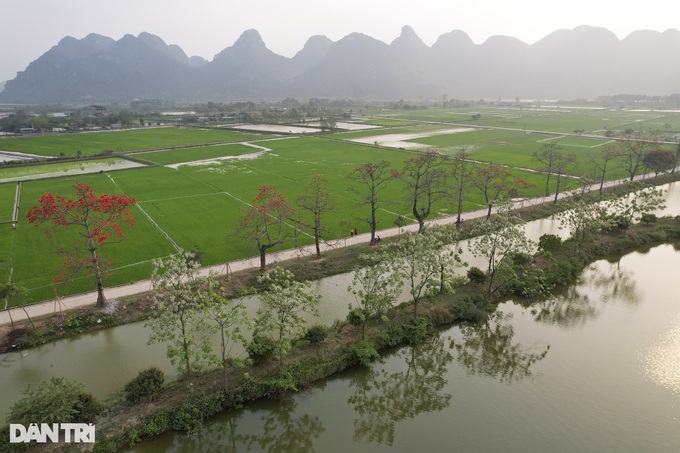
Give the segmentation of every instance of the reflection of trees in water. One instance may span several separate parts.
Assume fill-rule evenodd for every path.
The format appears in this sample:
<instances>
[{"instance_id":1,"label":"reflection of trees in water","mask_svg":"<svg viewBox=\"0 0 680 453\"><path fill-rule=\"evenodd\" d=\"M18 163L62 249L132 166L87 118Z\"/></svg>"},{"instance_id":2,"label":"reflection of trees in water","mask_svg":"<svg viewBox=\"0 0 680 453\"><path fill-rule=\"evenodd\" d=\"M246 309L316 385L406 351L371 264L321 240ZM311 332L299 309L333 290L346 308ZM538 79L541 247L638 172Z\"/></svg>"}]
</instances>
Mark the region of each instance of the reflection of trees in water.
<instances>
[{"instance_id":1,"label":"reflection of trees in water","mask_svg":"<svg viewBox=\"0 0 680 453\"><path fill-rule=\"evenodd\" d=\"M395 372L390 372L384 369L374 369L356 374L349 383L355 390L353 395L348 399L348 403L353 405L357 417L354 422L355 431L354 440L364 440L392 445L395 437L395 423L403 420L415 418L419 414L434 411L441 411L449 405L451 395L442 391L447 382L443 375L447 372L446 367L453 359L444 339L439 336L432 336L417 346L401 348L395 355L405 360L406 370Z\"/></svg>"},{"instance_id":2,"label":"reflection of trees in water","mask_svg":"<svg viewBox=\"0 0 680 453\"><path fill-rule=\"evenodd\" d=\"M297 405L292 396L287 396L283 399L278 401L275 407L267 414L261 417L263 429L262 433L238 436L249 452L255 447L255 451L280 452L309 452L314 451L312 438L318 438L325 428L318 417L307 414L297 417L294 412ZM218 451L208 449L207 451Z\"/></svg>"},{"instance_id":3,"label":"reflection of trees in water","mask_svg":"<svg viewBox=\"0 0 680 453\"><path fill-rule=\"evenodd\" d=\"M313 439L318 437L325 429L319 418L305 414L299 417L295 415L296 403L292 396L288 396L272 405L270 410L260 417L261 423L247 425L262 428L255 433L247 434L239 432L245 430L245 423L239 426L240 415L230 415L226 421L208 423L199 433L187 438L183 436L175 436L175 442L170 451L194 453L205 452L233 452L248 451L285 452L314 452Z\"/></svg>"},{"instance_id":4,"label":"reflection of trees in water","mask_svg":"<svg viewBox=\"0 0 680 453\"><path fill-rule=\"evenodd\" d=\"M608 302L611 300L618 300L632 305L640 302L641 296L637 288L637 283L632 270L620 267L620 260L615 263L606 263L606 266L595 266L595 272L587 272L584 279L585 284L598 289L600 293L598 297L603 302Z\"/></svg>"},{"instance_id":5,"label":"reflection of trees in water","mask_svg":"<svg viewBox=\"0 0 680 453\"><path fill-rule=\"evenodd\" d=\"M236 433L237 423L240 415L230 414L226 421L214 422L210 422L197 433L188 437L186 436L177 434L173 435L173 444L166 451L172 453L199 453L207 451L217 451L229 453L239 452L239 447L238 436Z\"/></svg>"},{"instance_id":6,"label":"reflection of trees in water","mask_svg":"<svg viewBox=\"0 0 680 453\"><path fill-rule=\"evenodd\" d=\"M457 353L457 360L461 366L465 368L469 375L482 375L492 377L508 384L531 376L531 367L538 361L543 359L547 354L549 346L535 345L526 347L519 343L513 343L514 329L509 321L512 316L497 312L487 323L479 325L464 326L460 328L463 337L460 342L454 342L454 346Z\"/></svg>"},{"instance_id":7,"label":"reflection of trees in water","mask_svg":"<svg viewBox=\"0 0 680 453\"><path fill-rule=\"evenodd\" d=\"M639 303L641 298L633 272L629 269L620 267L620 262L613 264L605 262L599 262L582 273L579 284L570 286L552 299L532 304L532 312L536 321L568 328L584 324L588 321L596 318L600 313L603 305L613 300L621 301L631 305Z\"/></svg>"},{"instance_id":8,"label":"reflection of trees in water","mask_svg":"<svg viewBox=\"0 0 680 453\"><path fill-rule=\"evenodd\" d=\"M578 286L573 285L566 289L554 298L539 302L531 305L531 312L534 316L536 321L548 324L552 324L567 328L583 324L587 321L596 318L599 313L599 311L592 302L588 294L583 294Z\"/></svg>"}]
</instances>

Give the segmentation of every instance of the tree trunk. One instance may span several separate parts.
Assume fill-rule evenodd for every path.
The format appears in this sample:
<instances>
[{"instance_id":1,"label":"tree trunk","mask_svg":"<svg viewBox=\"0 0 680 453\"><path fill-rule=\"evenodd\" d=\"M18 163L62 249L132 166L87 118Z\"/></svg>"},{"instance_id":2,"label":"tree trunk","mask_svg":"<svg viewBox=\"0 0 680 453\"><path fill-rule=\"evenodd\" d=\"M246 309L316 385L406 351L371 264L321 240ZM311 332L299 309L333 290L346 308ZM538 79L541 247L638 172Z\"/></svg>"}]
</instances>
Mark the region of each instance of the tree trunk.
<instances>
[{"instance_id":1,"label":"tree trunk","mask_svg":"<svg viewBox=\"0 0 680 453\"><path fill-rule=\"evenodd\" d=\"M260 271L261 273L265 273L266 269L266 250L265 246L260 246L259 250L260 254Z\"/></svg>"},{"instance_id":2,"label":"tree trunk","mask_svg":"<svg viewBox=\"0 0 680 453\"><path fill-rule=\"evenodd\" d=\"M103 279L102 281L101 269L99 264L99 260L95 250L91 250L94 272L96 281L97 291L97 296L96 307L101 309L105 306L106 302L106 298L104 294Z\"/></svg>"}]
</instances>

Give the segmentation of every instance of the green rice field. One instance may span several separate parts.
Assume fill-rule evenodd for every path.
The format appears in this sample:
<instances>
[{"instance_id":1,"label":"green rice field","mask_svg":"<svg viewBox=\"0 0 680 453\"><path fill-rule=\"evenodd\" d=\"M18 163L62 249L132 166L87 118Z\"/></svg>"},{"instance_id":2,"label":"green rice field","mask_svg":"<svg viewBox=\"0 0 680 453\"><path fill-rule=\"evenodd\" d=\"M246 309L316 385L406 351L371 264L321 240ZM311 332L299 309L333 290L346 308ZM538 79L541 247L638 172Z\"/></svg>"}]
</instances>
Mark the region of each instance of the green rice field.
<instances>
[{"instance_id":1,"label":"green rice field","mask_svg":"<svg viewBox=\"0 0 680 453\"><path fill-rule=\"evenodd\" d=\"M137 223L132 229L125 226L126 241L103 246L100 254L111 261L105 283L109 286L150 278L151 260L176 253L178 248L202 252L205 265L256 256L256 248L236 232L248 207L262 184L274 185L296 207L299 196L315 175L321 174L329 180L328 188L337 199L336 208L325 215L323 222L328 230L326 240L337 240L347 235L349 228L356 227L360 233L367 231L365 209L358 208L347 175L360 164L387 160L394 169L401 169L405 160L417 155L418 151L355 143L351 139L392 134L431 134L410 141L449 155L466 146L475 160L507 165L514 175L534 184L525 196L542 196L545 179L541 173L522 170L538 168L530 157L547 140L557 140L564 151L576 153L583 172L611 140L577 136L548 135L517 129L479 129L453 134L437 134L452 128L451 124L408 124L412 120L423 121L444 114L466 120L475 109L442 111L421 111L375 113L391 118L384 124L398 126L369 131L282 138L228 131L213 131L172 128L63 136L22 138L14 141L30 152L44 151L47 141L73 154L69 144L95 152L116 142L121 150L153 150L132 154L134 158L149 162L148 166L116 170L104 168L96 172L77 176L78 180L90 184L96 193L119 193L135 197L139 203L131 209ZM71 176L55 177L49 169L56 165L82 165L86 162L71 161L55 164L0 167L0 178L13 176L23 180L19 222L15 231L10 224L0 224L0 280L6 282L13 261L13 280L28 291L27 303L64 295L94 290L93 278L81 276L67 285L54 283L65 257L63 247L78 239L76 231L53 230L49 236L26 221L25 214L44 192L73 196ZM662 123L657 112L590 111L572 113L561 111L533 112L483 109L479 123L520 124L522 118L534 128L542 124L547 131L565 133L579 124L586 134L601 128L606 117L620 125L636 122L640 124L662 124L662 132L669 130L668 123L680 126L675 113ZM395 179L385 192L386 203L379 213L379 228L391 228L399 215L411 218L403 196L403 184ZM11 221L16 182L0 183L0 221ZM472 189L465 202L465 210L484 208L482 194ZM438 202L435 217L454 213L452 201ZM235 143L175 149L162 148L223 142ZM299 235L300 244L308 244L313 241L306 231ZM52 175L51 179L30 179L37 175ZM0 149L5 148L5 139L0 139ZM248 154L248 159L231 158ZM610 177L623 175L613 172Z\"/></svg>"},{"instance_id":2,"label":"green rice field","mask_svg":"<svg viewBox=\"0 0 680 453\"><path fill-rule=\"evenodd\" d=\"M46 156L58 156L62 153L67 156L75 156L79 150L84 155L98 154L106 151L121 152L216 143L237 142L266 138L269 134L258 134L216 129L203 129L168 127L134 130L108 131L33 137L6 137L0 138L0 150L31 153Z\"/></svg>"}]
</instances>

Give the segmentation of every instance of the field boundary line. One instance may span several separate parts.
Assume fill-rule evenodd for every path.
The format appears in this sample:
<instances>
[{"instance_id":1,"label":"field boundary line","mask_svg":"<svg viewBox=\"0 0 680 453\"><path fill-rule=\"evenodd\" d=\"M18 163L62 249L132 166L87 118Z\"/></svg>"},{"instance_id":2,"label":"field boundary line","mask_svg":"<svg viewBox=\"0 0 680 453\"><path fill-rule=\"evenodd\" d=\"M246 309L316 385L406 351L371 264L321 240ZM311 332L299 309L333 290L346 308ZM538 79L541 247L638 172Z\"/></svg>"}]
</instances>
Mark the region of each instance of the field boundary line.
<instances>
[{"instance_id":1,"label":"field boundary line","mask_svg":"<svg viewBox=\"0 0 680 453\"><path fill-rule=\"evenodd\" d=\"M182 250L174 240L166 233L138 203L135 203L135 205L147 218L170 243L178 252L181 252ZM110 174L107 174L108 177L117 188L122 191L120 187L116 182L111 176Z\"/></svg>"},{"instance_id":2,"label":"field boundary line","mask_svg":"<svg viewBox=\"0 0 680 453\"><path fill-rule=\"evenodd\" d=\"M161 228L143 208L137 203L135 205L147 218L170 243L178 252L182 252L182 248Z\"/></svg>"}]
</instances>

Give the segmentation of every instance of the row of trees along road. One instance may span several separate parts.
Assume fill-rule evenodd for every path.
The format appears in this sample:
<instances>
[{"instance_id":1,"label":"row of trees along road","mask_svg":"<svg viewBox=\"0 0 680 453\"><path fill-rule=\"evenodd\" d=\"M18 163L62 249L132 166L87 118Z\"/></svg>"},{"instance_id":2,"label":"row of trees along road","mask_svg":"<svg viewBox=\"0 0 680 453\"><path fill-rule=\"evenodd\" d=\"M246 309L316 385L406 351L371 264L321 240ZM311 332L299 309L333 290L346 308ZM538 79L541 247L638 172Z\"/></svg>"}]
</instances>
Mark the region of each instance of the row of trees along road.
<instances>
[{"instance_id":1,"label":"row of trees along road","mask_svg":"<svg viewBox=\"0 0 680 453\"><path fill-rule=\"evenodd\" d=\"M370 231L370 244L376 244L378 225L378 210L387 207L389 203L385 196L385 191L390 185L398 182L402 183L403 202L419 226L419 233L424 231L426 221L431 218L435 204L455 200L458 224L462 221L463 201L471 189L477 190L484 197L490 217L492 207L500 200L521 196L522 190L532 187L529 183L512 175L510 171L495 165L480 165L470 161L468 149L461 149L451 157L432 151L423 152L414 157L406 159L401 169L392 168L387 161L368 162L355 168L347 177L353 183L349 190L355 198L357 207L364 213L356 216L357 220L367 224ZM261 272L266 271L266 255L269 250L287 242L296 241L300 234L310 234L314 239L317 257L321 257L320 243L327 229L323 222L323 215L336 207L336 198L327 188L328 182L323 175L315 175L312 181L298 197L298 209L311 215L311 220L302 219L297 209L273 186L262 185L247 211L239 228L241 236L254 242L259 254Z\"/></svg>"}]
</instances>

